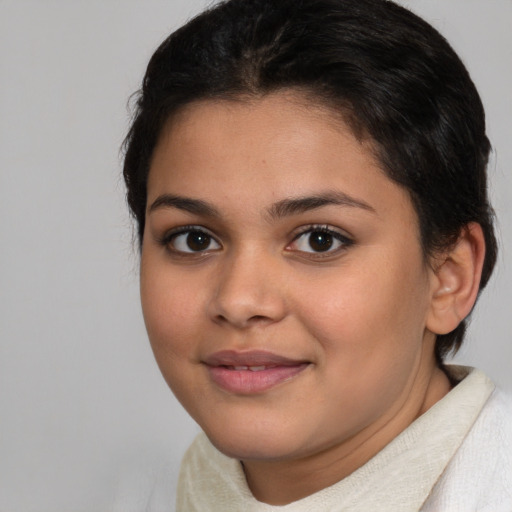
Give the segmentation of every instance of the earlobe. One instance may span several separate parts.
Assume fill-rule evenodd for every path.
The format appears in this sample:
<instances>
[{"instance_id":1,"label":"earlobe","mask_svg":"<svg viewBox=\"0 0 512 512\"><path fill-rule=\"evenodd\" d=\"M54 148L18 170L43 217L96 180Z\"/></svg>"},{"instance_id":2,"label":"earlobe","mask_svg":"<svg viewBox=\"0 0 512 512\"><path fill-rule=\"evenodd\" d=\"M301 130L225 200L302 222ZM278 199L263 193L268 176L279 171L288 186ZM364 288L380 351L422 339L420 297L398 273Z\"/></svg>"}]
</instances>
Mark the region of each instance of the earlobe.
<instances>
[{"instance_id":1,"label":"earlobe","mask_svg":"<svg viewBox=\"0 0 512 512\"><path fill-rule=\"evenodd\" d=\"M438 257L432 276L432 292L430 308L426 326L430 331L436 334L445 334L453 331L466 316L470 313L478 294L485 253L485 241L481 226L476 223L470 223L463 228L457 241L453 247Z\"/></svg>"}]
</instances>

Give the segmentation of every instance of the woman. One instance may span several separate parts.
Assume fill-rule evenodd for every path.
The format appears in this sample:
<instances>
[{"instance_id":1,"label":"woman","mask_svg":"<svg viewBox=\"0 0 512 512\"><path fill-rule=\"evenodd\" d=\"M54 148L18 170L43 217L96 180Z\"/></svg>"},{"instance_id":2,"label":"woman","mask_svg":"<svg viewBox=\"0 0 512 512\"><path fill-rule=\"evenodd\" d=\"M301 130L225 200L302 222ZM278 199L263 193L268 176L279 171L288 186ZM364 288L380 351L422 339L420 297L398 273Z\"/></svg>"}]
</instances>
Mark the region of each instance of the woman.
<instances>
[{"instance_id":1,"label":"woman","mask_svg":"<svg viewBox=\"0 0 512 512\"><path fill-rule=\"evenodd\" d=\"M486 170L489 148L481 100L462 63L447 43L432 27L396 4L381 0L230 0L202 14L170 36L155 53L148 66L135 117L126 144L125 176L129 205L137 221L141 252L141 296L148 334L161 372L180 401L203 430L182 461L177 510L400 510L512 510L511 418L493 384L480 371L444 365L445 355L461 347L466 319L490 276L496 259L493 213L487 197Z\"/></svg>"}]
</instances>

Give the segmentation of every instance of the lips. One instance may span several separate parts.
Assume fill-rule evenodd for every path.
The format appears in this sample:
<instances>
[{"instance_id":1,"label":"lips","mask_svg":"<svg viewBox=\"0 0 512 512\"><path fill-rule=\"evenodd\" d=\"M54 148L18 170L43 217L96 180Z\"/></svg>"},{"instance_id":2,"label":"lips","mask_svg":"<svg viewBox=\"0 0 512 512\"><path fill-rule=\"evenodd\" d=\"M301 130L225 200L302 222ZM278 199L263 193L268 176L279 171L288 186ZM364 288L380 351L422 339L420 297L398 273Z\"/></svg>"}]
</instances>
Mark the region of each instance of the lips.
<instances>
[{"instance_id":1,"label":"lips","mask_svg":"<svg viewBox=\"0 0 512 512\"><path fill-rule=\"evenodd\" d=\"M204 362L207 366L210 377L214 383L224 390L235 394L256 394L265 392L276 386L293 378L309 366L309 362L287 358L280 355L264 351L239 352L235 351L222 351L213 354L206 358Z\"/></svg>"}]
</instances>

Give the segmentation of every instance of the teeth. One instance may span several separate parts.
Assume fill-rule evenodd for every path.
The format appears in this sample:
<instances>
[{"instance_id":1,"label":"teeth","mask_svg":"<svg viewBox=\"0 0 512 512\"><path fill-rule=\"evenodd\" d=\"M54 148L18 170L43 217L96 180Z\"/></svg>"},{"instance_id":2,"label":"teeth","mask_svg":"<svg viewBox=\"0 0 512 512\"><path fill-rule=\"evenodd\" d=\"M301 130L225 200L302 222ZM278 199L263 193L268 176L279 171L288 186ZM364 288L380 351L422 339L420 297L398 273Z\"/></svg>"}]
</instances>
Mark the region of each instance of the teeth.
<instances>
[{"instance_id":1,"label":"teeth","mask_svg":"<svg viewBox=\"0 0 512 512\"><path fill-rule=\"evenodd\" d=\"M235 366L232 368L236 371L245 371L249 370L254 372L266 370L266 366L262 365L263 366Z\"/></svg>"}]
</instances>

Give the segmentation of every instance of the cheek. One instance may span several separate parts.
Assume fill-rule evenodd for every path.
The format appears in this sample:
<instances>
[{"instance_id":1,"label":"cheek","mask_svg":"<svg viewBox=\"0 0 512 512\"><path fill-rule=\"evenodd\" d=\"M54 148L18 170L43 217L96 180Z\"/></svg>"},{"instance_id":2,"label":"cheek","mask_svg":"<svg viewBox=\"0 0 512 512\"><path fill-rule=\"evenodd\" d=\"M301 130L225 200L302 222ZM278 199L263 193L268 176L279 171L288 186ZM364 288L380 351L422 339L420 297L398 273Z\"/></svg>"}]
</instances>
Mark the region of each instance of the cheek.
<instances>
[{"instance_id":1,"label":"cheek","mask_svg":"<svg viewBox=\"0 0 512 512\"><path fill-rule=\"evenodd\" d=\"M193 291L198 289L191 284L186 286L179 274L173 274L166 270L152 258L143 256L141 267L141 301L144 318L148 335L158 363L162 368L161 358L176 357L193 347L190 341L198 324L198 317L200 308L199 299L199 294Z\"/></svg>"},{"instance_id":2,"label":"cheek","mask_svg":"<svg viewBox=\"0 0 512 512\"><path fill-rule=\"evenodd\" d=\"M417 350L423 336L428 302L428 284L421 265L416 254L406 258L394 257L395 264L378 264L385 259L350 265L345 268L315 280L315 284L301 303L302 321L320 342L326 352L346 353L354 364L380 359L398 358L400 353ZM307 289L303 282L302 289Z\"/></svg>"},{"instance_id":3,"label":"cheek","mask_svg":"<svg viewBox=\"0 0 512 512\"><path fill-rule=\"evenodd\" d=\"M187 285L175 274L169 274L168 270L143 258L141 269L141 298L143 314L147 332L156 361L163 376L168 385L178 399L186 409L190 409L191 401L190 396L201 396L201 382L195 378L197 369L197 354L198 342L201 332L199 296L194 285Z\"/></svg>"},{"instance_id":4,"label":"cheek","mask_svg":"<svg viewBox=\"0 0 512 512\"><path fill-rule=\"evenodd\" d=\"M398 266L385 274L375 269L366 271L357 277L329 279L315 287L301 307L302 323L319 343L317 347L324 381L325 402L339 405L332 409L338 423L357 426L369 423L382 414L398 400L404 389L408 389L411 376L420 363L422 351L424 330L424 278L417 272L404 273ZM407 280L396 278L400 275L408 275ZM334 290L329 295L324 290Z\"/></svg>"}]
</instances>

